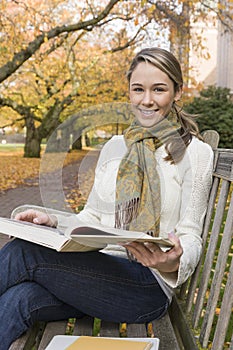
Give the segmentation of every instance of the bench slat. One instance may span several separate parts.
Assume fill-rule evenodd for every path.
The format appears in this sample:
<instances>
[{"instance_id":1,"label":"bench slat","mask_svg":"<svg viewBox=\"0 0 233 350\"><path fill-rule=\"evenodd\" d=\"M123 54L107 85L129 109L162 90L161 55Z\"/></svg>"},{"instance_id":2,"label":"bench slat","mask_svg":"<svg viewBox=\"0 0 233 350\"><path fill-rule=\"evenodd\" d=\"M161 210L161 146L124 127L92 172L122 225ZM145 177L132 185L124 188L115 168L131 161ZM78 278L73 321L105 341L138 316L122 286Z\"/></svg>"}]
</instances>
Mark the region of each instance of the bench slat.
<instances>
[{"instance_id":1,"label":"bench slat","mask_svg":"<svg viewBox=\"0 0 233 350\"><path fill-rule=\"evenodd\" d=\"M177 338L181 345L182 350L198 350L199 348L197 344L196 340L190 328L190 324L187 322L186 315L184 309L185 302L180 302L180 300L175 296L174 295L170 310L170 316Z\"/></svg>"},{"instance_id":2,"label":"bench slat","mask_svg":"<svg viewBox=\"0 0 233 350\"><path fill-rule=\"evenodd\" d=\"M207 347L210 334L216 309L220 291L222 281L229 252L229 248L231 245L232 236L233 228L233 196L232 196L230 205L229 207L221 243L219 250L217 261L215 268L214 277L211 284L210 294L208 300L206 311L202 325L200 339L202 346Z\"/></svg>"},{"instance_id":3,"label":"bench slat","mask_svg":"<svg viewBox=\"0 0 233 350\"><path fill-rule=\"evenodd\" d=\"M210 195L208 208L207 210L205 222L203 230L203 247L205 247L207 242L208 234L209 236L210 225L212 217L218 190L219 186L220 180L219 178L215 177L213 181L213 183ZM195 294L198 281L200 274L201 267L205 257L205 250L203 249L201 258L199 263L191 279L190 286L189 286L187 298L186 305L187 312L190 312L192 307Z\"/></svg>"},{"instance_id":4,"label":"bench slat","mask_svg":"<svg viewBox=\"0 0 233 350\"><path fill-rule=\"evenodd\" d=\"M217 131L213 130L207 130L203 132L202 136L204 141L209 144L212 148L212 149L216 149L218 146L220 137Z\"/></svg>"},{"instance_id":5,"label":"bench slat","mask_svg":"<svg viewBox=\"0 0 233 350\"><path fill-rule=\"evenodd\" d=\"M214 219L213 226L208 247L207 254L206 252L205 262L199 288L197 299L193 315L193 327L196 328L198 324L200 315L202 310L206 292L207 290L210 275L216 249L223 216L227 198L229 190L229 181L223 181L220 192L219 199Z\"/></svg>"},{"instance_id":6,"label":"bench slat","mask_svg":"<svg viewBox=\"0 0 233 350\"><path fill-rule=\"evenodd\" d=\"M49 343L55 335L64 334L65 334L67 325L67 321L58 321L56 322L51 322L47 323L46 327L43 334L39 347L39 350L43 350L47 347Z\"/></svg>"},{"instance_id":7,"label":"bench slat","mask_svg":"<svg viewBox=\"0 0 233 350\"><path fill-rule=\"evenodd\" d=\"M9 350L23 350L27 341L28 337L28 335L30 331L27 332L27 333L22 336L18 339L11 345Z\"/></svg>"},{"instance_id":8,"label":"bench slat","mask_svg":"<svg viewBox=\"0 0 233 350\"><path fill-rule=\"evenodd\" d=\"M160 340L159 346L159 350L166 350L170 349L175 350L180 350L180 347L177 340L171 321L168 313L160 319L158 320L154 320L152 323L154 331L154 336Z\"/></svg>"},{"instance_id":9,"label":"bench slat","mask_svg":"<svg viewBox=\"0 0 233 350\"><path fill-rule=\"evenodd\" d=\"M229 350L233 350L233 335L232 333L231 344Z\"/></svg>"},{"instance_id":10,"label":"bench slat","mask_svg":"<svg viewBox=\"0 0 233 350\"><path fill-rule=\"evenodd\" d=\"M127 337L133 338L136 337L147 337L147 332L146 325L144 324L127 324Z\"/></svg>"},{"instance_id":11,"label":"bench slat","mask_svg":"<svg viewBox=\"0 0 233 350\"><path fill-rule=\"evenodd\" d=\"M78 336L80 335L91 336L93 335L93 326L94 320L92 317L86 316L84 318L76 320L73 332L73 335Z\"/></svg>"},{"instance_id":12,"label":"bench slat","mask_svg":"<svg viewBox=\"0 0 233 350\"><path fill-rule=\"evenodd\" d=\"M100 336L107 337L119 337L119 324L117 323L101 321Z\"/></svg>"},{"instance_id":13,"label":"bench slat","mask_svg":"<svg viewBox=\"0 0 233 350\"><path fill-rule=\"evenodd\" d=\"M43 328L39 322L38 322L34 324L34 326L19 338L10 346L9 350L21 350L32 349L32 348L35 344L38 338L37 338L40 331L41 330L43 330Z\"/></svg>"},{"instance_id":14,"label":"bench slat","mask_svg":"<svg viewBox=\"0 0 233 350\"><path fill-rule=\"evenodd\" d=\"M214 175L218 176L229 181L233 181L233 154L232 150L228 149L223 149L225 150L218 150L216 166L214 173Z\"/></svg>"},{"instance_id":15,"label":"bench slat","mask_svg":"<svg viewBox=\"0 0 233 350\"><path fill-rule=\"evenodd\" d=\"M221 306L221 309L218 321L215 332L212 348L212 350L216 350L224 348L223 347L224 341L228 327L229 321L232 313L233 303L233 294L232 290L233 282L233 258L232 260L230 269L226 286L224 295ZM232 333L231 345L230 349L233 349L233 335Z\"/></svg>"}]
</instances>

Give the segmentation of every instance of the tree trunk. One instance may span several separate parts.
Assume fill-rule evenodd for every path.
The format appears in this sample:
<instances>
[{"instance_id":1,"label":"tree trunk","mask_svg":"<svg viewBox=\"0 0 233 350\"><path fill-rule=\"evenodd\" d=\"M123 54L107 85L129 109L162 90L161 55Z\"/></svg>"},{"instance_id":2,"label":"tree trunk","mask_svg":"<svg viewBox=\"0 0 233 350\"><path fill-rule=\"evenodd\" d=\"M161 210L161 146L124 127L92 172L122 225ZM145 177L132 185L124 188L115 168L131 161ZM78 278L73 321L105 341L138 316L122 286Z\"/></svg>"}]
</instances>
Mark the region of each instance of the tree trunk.
<instances>
[{"instance_id":1,"label":"tree trunk","mask_svg":"<svg viewBox=\"0 0 233 350\"><path fill-rule=\"evenodd\" d=\"M40 158L41 146L41 141L42 141L38 134L37 130L33 128L31 129L28 128L27 131L24 149L24 157L33 158Z\"/></svg>"},{"instance_id":2,"label":"tree trunk","mask_svg":"<svg viewBox=\"0 0 233 350\"><path fill-rule=\"evenodd\" d=\"M73 143L72 148L74 150L81 150L82 148L82 143L81 136Z\"/></svg>"}]
</instances>

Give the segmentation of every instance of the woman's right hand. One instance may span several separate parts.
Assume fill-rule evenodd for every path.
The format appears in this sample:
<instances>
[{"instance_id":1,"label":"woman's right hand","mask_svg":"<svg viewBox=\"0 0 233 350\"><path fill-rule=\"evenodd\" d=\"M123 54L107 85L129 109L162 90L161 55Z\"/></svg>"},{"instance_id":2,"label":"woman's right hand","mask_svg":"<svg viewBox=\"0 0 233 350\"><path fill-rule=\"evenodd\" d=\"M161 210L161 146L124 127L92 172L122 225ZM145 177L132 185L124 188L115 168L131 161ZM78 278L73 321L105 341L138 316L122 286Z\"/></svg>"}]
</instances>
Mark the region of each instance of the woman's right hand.
<instances>
[{"instance_id":1,"label":"woman's right hand","mask_svg":"<svg viewBox=\"0 0 233 350\"><path fill-rule=\"evenodd\" d=\"M18 220L25 221L40 225L44 225L52 227L56 227L57 225L57 220L55 216L46 214L47 213L41 212L33 209L29 209L27 210L16 214L15 219Z\"/></svg>"}]
</instances>

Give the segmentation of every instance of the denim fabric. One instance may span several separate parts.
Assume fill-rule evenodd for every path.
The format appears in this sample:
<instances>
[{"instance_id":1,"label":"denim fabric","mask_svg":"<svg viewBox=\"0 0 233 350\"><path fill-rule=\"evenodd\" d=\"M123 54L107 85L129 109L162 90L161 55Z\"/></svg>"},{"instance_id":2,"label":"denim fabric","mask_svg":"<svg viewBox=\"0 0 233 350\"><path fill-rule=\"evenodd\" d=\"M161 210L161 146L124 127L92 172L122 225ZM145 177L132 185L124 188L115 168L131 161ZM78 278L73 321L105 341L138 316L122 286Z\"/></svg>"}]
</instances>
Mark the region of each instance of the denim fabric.
<instances>
[{"instance_id":1,"label":"denim fabric","mask_svg":"<svg viewBox=\"0 0 233 350\"><path fill-rule=\"evenodd\" d=\"M37 320L57 320L72 317L81 317L86 314L100 318L106 321L136 323L144 323L160 317L166 312L168 305L168 299L164 293L149 269L136 262L131 262L126 259L98 252L76 253L59 253L50 249L17 239L9 243L0 250L0 320L0 350L7 350L12 341L16 339Z\"/></svg>"}]
</instances>

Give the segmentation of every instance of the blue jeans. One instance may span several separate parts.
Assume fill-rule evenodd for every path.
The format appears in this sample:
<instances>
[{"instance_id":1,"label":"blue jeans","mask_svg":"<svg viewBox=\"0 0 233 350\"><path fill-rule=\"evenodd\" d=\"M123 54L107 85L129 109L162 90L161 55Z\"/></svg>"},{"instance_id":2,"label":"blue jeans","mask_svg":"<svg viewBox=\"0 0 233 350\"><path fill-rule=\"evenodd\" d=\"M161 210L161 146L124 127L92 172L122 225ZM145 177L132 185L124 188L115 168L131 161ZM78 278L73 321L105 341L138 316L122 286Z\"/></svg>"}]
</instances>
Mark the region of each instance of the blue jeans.
<instances>
[{"instance_id":1,"label":"blue jeans","mask_svg":"<svg viewBox=\"0 0 233 350\"><path fill-rule=\"evenodd\" d=\"M72 317L80 318L86 314L100 318L107 321L134 323L143 323L162 317L168 308L168 300L158 283L149 269L136 262L131 262L126 259L98 252L76 253L62 253L24 241L16 239L4 246L0 251L0 350L7 350L12 342L24 332L36 321L60 320Z\"/></svg>"}]
</instances>

